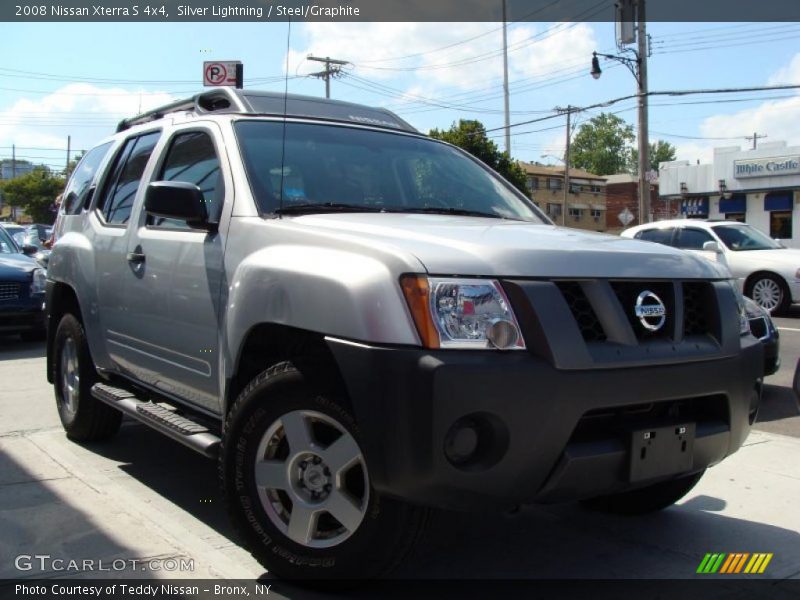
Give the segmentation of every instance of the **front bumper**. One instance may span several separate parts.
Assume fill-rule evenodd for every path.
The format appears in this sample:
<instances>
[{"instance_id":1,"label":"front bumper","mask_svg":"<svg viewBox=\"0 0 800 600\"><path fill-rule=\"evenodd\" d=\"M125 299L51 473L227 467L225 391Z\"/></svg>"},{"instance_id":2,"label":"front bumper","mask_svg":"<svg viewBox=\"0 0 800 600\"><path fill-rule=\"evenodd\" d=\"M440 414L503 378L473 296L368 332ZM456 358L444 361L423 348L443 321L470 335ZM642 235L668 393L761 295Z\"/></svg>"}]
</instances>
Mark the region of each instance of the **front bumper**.
<instances>
[{"instance_id":1,"label":"front bumper","mask_svg":"<svg viewBox=\"0 0 800 600\"><path fill-rule=\"evenodd\" d=\"M26 296L18 301L0 301L0 334L6 334L30 331L43 331L46 326L46 312L43 307L44 303L44 294L40 293L32 296Z\"/></svg>"},{"instance_id":2,"label":"front bumper","mask_svg":"<svg viewBox=\"0 0 800 600\"><path fill-rule=\"evenodd\" d=\"M758 407L763 366L763 347L756 339L746 335L741 341L743 351L721 359L628 368L563 370L528 352L430 351L420 349L375 347L328 338L328 342L344 380L359 426L372 484L381 492L420 504L451 508L509 507L523 503L565 501L621 491L712 466L739 448L748 434ZM630 474L631 432L646 427L670 426L679 422L693 422L697 427L688 470L633 482ZM455 467L446 455L445 446L452 443L451 428L463 418L481 423L477 459Z\"/></svg>"}]
</instances>

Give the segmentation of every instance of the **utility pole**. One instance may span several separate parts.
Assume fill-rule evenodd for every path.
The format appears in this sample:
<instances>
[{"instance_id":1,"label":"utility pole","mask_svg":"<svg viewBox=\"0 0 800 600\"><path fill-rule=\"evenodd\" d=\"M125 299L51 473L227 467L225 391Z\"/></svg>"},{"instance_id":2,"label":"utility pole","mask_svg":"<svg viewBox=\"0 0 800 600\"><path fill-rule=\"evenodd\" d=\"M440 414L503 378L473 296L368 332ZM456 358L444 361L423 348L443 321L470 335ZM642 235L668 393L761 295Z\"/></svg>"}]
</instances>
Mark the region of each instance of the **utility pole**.
<instances>
[{"instance_id":1,"label":"utility pole","mask_svg":"<svg viewBox=\"0 0 800 600\"><path fill-rule=\"evenodd\" d=\"M325 80L325 84L326 98L330 99L330 81L332 76L334 77L341 73L342 67L343 66L350 63L347 61L332 59L329 57L322 58L309 55L307 59L311 61L321 62L325 63L325 70L315 73L308 74L309 76L321 78Z\"/></svg>"},{"instance_id":2,"label":"utility pole","mask_svg":"<svg viewBox=\"0 0 800 600\"><path fill-rule=\"evenodd\" d=\"M638 84L639 107L638 116L638 143L639 149L638 156L639 184L639 223L646 223L650 221L650 184L647 178L647 173L650 167L648 123L648 93L647 74L648 42L646 26L645 0L638 0L637 7L638 76L637 80Z\"/></svg>"},{"instance_id":3,"label":"utility pole","mask_svg":"<svg viewBox=\"0 0 800 600\"><path fill-rule=\"evenodd\" d=\"M502 14L503 26L502 30L503 48L503 58L504 82L503 86L504 92L504 105L505 127L505 152L511 157L510 115L510 111L509 106L510 102L509 95L508 72L508 58L507 35L506 0L502 0Z\"/></svg>"},{"instance_id":4,"label":"utility pole","mask_svg":"<svg viewBox=\"0 0 800 600\"><path fill-rule=\"evenodd\" d=\"M70 159L71 143L71 136L68 135L67 144L66 160L65 171L65 178L68 174L69 166Z\"/></svg>"},{"instance_id":5,"label":"utility pole","mask_svg":"<svg viewBox=\"0 0 800 600\"><path fill-rule=\"evenodd\" d=\"M768 137L767 135L760 135L755 132L754 132L753 136L748 136L744 139L748 140L752 140L753 142L753 150L757 149L757 141L758 139L762 139Z\"/></svg>"},{"instance_id":6,"label":"utility pole","mask_svg":"<svg viewBox=\"0 0 800 600\"><path fill-rule=\"evenodd\" d=\"M564 188L563 201L564 205L562 211L562 226L566 226L566 215L568 208L568 203L570 167L571 130L571 113L577 110L577 107L569 105L565 108L557 107L554 109L560 114L566 114L566 139L564 161Z\"/></svg>"},{"instance_id":7,"label":"utility pole","mask_svg":"<svg viewBox=\"0 0 800 600\"><path fill-rule=\"evenodd\" d=\"M13 180L16 176L16 161L15 148L15 144L12 144L12 178Z\"/></svg>"}]
</instances>

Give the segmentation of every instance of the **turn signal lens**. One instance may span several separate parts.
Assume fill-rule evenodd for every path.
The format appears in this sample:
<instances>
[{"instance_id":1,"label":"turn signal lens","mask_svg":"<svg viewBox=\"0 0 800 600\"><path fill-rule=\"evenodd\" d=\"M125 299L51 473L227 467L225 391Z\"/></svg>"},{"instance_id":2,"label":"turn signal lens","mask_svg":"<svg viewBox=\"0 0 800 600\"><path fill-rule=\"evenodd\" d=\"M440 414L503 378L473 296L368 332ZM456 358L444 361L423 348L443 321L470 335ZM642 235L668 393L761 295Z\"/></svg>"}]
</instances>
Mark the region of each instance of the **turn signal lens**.
<instances>
[{"instance_id":1,"label":"turn signal lens","mask_svg":"<svg viewBox=\"0 0 800 600\"><path fill-rule=\"evenodd\" d=\"M427 277L422 275L405 275L400 278L400 283L421 340L424 347L433 349L440 348L439 336L431 316L429 307L430 297L430 290Z\"/></svg>"}]
</instances>

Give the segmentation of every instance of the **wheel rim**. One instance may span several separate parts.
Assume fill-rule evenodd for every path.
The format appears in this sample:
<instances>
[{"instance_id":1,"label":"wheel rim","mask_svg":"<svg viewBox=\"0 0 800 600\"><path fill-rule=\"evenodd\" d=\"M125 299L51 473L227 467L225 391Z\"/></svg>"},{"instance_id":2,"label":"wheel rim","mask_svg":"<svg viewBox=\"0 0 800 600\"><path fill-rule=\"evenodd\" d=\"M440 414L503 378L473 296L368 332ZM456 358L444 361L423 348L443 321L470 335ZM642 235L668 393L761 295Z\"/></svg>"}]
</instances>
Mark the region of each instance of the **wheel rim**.
<instances>
[{"instance_id":1,"label":"wheel rim","mask_svg":"<svg viewBox=\"0 0 800 600\"><path fill-rule=\"evenodd\" d=\"M313 411L301 410L289 412L273 423L263 436L257 450L255 466L255 481L263 508L274 525L293 541L306 547L325 548L340 544L357 530L365 516L369 500L369 484L365 460L355 439L339 422L327 415Z\"/></svg>"},{"instance_id":2,"label":"wheel rim","mask_svg":"<svg viewBox=\"0 0 800 600\"><path fill-rule=\"evenodd\" d=\"M765 278L754 282L752 294L753 300L761 307L771 312L777 308L782 303L783 292L779 283L771 279Z\"/></svg>"},{"instance_id":3,"label":"wheel rim","mask_svg":"<svg viewBox=\"0 0 800 600\"><path fill-rule=\"evenodd\" d=\"M64 410L70 415L74 415L77 410L79 395L80 378L79 369L79 362L76 343L73 338L67 337L62 347L60 359L61 389L61 403Z\"/></svg>"}]
</instances>

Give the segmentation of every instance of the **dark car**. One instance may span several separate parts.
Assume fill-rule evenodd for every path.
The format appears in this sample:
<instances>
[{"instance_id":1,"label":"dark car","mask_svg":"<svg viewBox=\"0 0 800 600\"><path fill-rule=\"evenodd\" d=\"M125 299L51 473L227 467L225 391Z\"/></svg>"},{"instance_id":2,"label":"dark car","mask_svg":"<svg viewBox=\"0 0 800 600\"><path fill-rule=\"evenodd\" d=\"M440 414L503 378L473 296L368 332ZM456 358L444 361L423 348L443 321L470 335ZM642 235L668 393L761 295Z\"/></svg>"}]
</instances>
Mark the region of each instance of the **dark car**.
<instances>
[{"instance_id":1,"label":"dark car","mask_svg":"<svg viewBox=\"0 0 800 600\"><path fill-rule=\"evenodd\" d=\"M0 334L19 333L24 340L39 340L45 338L45 271L33 258L26 256L8 233L0 226Z\"/></svg>"},{"instance_id":2,"label":"dark car","mask_svg":"<svg viewBox=\"0 0 800 600\"><path fill-rule=\"evenodd\" d=\"M781 364L779 350L779 333L772 320L768 312L749 298L745 297L745 307L752 334L761 341L764 347L764 376L771 375L777 372Z\"/></svg>"}]
</instances>

